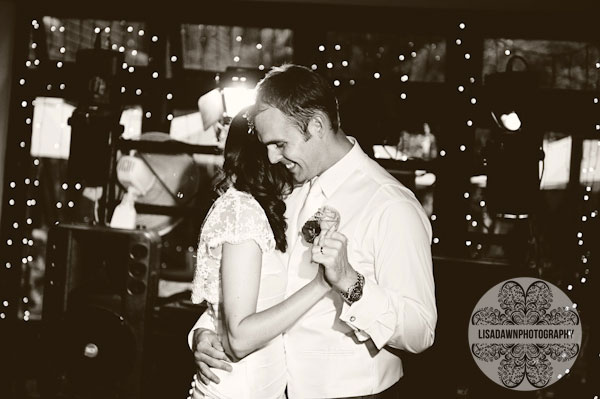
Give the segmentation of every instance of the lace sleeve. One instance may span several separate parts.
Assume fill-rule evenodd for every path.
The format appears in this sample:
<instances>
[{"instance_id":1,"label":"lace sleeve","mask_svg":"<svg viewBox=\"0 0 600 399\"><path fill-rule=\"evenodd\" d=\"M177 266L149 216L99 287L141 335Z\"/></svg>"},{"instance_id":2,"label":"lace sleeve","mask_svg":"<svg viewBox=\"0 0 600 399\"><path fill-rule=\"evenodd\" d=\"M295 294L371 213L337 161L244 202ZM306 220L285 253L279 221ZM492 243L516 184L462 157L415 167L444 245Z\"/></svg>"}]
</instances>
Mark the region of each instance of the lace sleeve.
<instances>
[{"instance_id":1,"label":"lace sleeve","mask_svg":"<svg viewBox=\"0 0 600 399\"><path fill-rule=\"evenodd\" d=\"M205 299L211 303L218 303L220 295L220 266L222 246L225 243L237 244L249 240L254 240L263 252L269 252L275 249L275 240L267 218L263 210L255 199L249 194L230 189L217 200L209 212L203 225L198 245L197 262L192 291L192 302L199 303Z\"/></svg>"},{"instance_id":2,"label":"lace sleeve","mask_svg":"<svg viewBox=\"0 0 600 399\"><path fill-rule=\"evenodd\" d=\"M251 195L238 191L234 191L235 195L228 195L231 190L222 197L222 203L215 207L214 216L210 221L208 220L202 231L206 230L207 236L206 245L208 246L209 254L216 257L220 255L220 247L225 243L237 244L247 240L254 240L264 253L273 250L274 246L274 241L273 234L265 214L259 204Z\"/></svg>"}]
</instances>

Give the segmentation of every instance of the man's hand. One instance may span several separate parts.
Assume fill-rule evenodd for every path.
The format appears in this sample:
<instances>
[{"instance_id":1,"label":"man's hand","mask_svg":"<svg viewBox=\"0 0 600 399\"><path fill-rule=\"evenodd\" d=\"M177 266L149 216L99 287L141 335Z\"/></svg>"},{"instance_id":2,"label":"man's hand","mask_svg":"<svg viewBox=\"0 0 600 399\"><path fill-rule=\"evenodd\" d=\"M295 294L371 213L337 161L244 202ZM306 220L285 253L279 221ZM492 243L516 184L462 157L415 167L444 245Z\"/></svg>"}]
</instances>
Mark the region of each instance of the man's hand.
<instances>
[{"instance_id":1,"label":"man's hand","mask_svg":"<svg viewBox=\"0 0 600 399\"><path fill-rule=\"evenodd\" d=\"M216 368L231 372L232 368L228 362L232 361L227 356L221 343L216 333L210 330L201 328L194 331L193 340L193 346L195 361L198 367L198 377L206 386L211 381L218 384L220 380L211 370L211 368Z\"/></svg>"},{"instance_id":2,"label":"man's hand","mask_svg":"<svg viewBox=\"0 0 600 399\"><path fill-rule=\"evenodd\" d=\"M324 266L326 279L337 291L345 292L357 281L357 273L348 262L347 249L347 245L348 241L346 236L331 228L323 232L316 238L312 248L312 261L320 264Z\"/></svg>"}]
</instances>

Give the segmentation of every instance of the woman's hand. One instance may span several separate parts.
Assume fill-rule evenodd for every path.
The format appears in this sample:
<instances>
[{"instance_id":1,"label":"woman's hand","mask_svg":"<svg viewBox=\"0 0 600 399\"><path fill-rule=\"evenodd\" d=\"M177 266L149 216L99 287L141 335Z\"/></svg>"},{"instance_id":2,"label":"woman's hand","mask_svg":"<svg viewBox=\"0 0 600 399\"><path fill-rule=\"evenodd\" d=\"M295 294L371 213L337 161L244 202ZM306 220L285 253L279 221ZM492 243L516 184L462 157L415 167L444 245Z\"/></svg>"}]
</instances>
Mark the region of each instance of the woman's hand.
<instances>
[{"instance_id":1,"label":"woman's hand","mask_svg":"<svg viewBox=\"0 0 600 399\"><path fill-rule=\"evenodd\" d=\"M325 277L325 270L323 266L322 265L318 265L317 274L315 275L314 282L319 286L324 288L328 290L331 289L331 286L327 281Z\"/></svg>"}]
</instances>

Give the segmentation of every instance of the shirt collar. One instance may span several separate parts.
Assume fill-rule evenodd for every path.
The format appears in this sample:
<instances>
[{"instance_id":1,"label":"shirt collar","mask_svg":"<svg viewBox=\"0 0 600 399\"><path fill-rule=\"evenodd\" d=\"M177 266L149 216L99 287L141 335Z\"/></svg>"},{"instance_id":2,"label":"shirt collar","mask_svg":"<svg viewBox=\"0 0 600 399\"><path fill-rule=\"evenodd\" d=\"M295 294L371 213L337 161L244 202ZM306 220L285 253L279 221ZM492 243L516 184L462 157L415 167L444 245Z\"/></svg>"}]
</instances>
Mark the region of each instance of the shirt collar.
<instances>
[{"instance_id":1,"label":"shirt collar","mask_svg":"<svg viewBox=\"0 0 600 399\"><path fill-rule=\"evenodd\" d=\"M326 198L328 198L334 194L337 189L359 166L360 162L364 157L365 155L355 138L348 136L349 140L353 145L349 152L345 155L333 165L325 171L318 177L318 181L321 187L322 191Z\"/></svg>"}]
</instances>

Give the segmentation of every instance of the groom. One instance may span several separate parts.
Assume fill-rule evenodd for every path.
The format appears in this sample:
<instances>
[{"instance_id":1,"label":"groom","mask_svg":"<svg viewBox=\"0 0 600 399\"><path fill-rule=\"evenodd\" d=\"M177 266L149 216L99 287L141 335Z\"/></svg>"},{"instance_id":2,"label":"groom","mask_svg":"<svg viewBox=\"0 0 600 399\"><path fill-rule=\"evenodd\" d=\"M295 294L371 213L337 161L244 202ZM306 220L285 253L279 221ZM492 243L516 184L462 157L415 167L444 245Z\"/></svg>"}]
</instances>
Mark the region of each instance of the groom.
<instances>
[{"instance_id":1,"label":"groom","mask_svg":"<svg viewBox=\"0 0 600 399\"><path fill-rule=\"evenodd\" d=\"M340 126L337 99L327 81L318 74L302 66L286 65L271 70L257 88L257 101L251 118L260 141L267 146L270 162L284 164L300 184L286 200L288 252L280 254L288 269L287 297L313 278L320 263L332 290L283 335L288 373L288 398L293 399L318 398L393 398L394 386L403 374L401 359L387 347L418 353L432 345L437 317L430 246L431 228L428 218L412 193L363 152L356 140L345 135ZM209 330L210 322L204 315L193 328L192 348L199 367L199 377L205 383L219 381L209 368L230 369L215 332ZM339 212L341 219L338 231L322 235L312 246L299 234L304 224L317 209L325 204Z\"/></svg>"}]
</instances>

